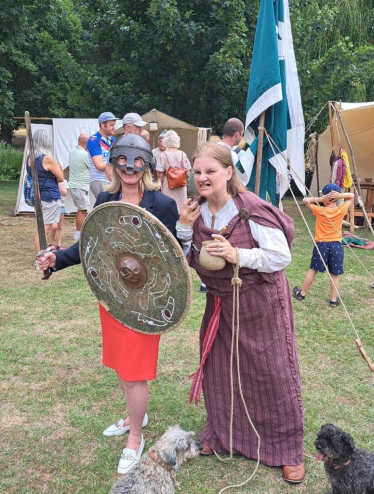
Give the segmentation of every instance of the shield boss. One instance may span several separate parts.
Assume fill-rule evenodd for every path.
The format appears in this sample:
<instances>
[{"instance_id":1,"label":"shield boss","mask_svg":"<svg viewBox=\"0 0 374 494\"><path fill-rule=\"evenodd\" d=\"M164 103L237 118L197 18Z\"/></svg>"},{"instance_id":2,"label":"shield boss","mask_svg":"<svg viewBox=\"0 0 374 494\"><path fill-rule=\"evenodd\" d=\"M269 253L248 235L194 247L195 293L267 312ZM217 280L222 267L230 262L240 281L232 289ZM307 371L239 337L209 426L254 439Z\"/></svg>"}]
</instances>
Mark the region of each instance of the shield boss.
<instances>
[{"instance_id":1,"label":"shield boss","mask_svg":"<svg viewBox=\"0 0 374 494\"><path fill-rule=\"evenodd\" d=\"M82 228L80 239L80 255L84 273L91 289L99 301L110 314L125 326L142 333L157 334L172 330L182 322L190 306L192 285L189 267L181 248L172 234L158 219L140 207L122 202L110 202L98 206L87 216Z\"/></svg>"}]
</instances>

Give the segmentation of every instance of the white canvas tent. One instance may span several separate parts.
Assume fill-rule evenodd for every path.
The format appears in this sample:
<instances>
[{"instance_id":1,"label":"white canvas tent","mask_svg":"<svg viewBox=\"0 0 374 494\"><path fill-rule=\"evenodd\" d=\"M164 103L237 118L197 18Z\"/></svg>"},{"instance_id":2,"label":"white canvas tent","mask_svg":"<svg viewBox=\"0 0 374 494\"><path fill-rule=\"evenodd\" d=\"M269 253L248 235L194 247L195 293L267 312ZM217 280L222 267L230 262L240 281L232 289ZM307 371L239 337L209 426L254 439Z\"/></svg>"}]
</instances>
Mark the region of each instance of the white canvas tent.
<instances>
[{"instance_id":1,"label":"white canvas tent","mask_svg":"<svg viewBox=\"0 0 374 494\"><path fill-rule=\"evenodd\" d=\"M52 136L54 153L53 154L54 158L61 166L63 170L69 165L69 153L73 148L77 146L77 141L79 134L84 133L91 135L98 131L98 124L97 119L52 119L52 125L44 124L31 124L31 128L33 135L37 129L44 129ZM26 169L26 162L28 155L28 139L26 138L21 172L15 209L14 215L25 213L33 213L34 209L25 203L23 192L23 186ZM66 199L66 212L71 213L77 211L68 191ZM91 207L95 198L90 197Z\"/></svg>"},{"instance_id":2,"label":"white canvas tent","mask_svg":"<svg viewBox=\"0 0 374 494\"><path fill-rule=\"evenodd\" d=\"M142 116L142 119L149 123L144 128L150 132L151 138L150 144L154 148L158 147L158 137L163 130L175 130L181 138L181 145L180 149L184 151L190 159L199 144L209 139L211 131L211 128L204 128L196 127L155 109L153 109ZM119 135L123 134L122 122L118 122L118 126L115 135ZM151 123L153 124L157 124L157 131L152 131Z\"/></svg>"},{"instance_id":3,"label":"white canvas tent","mask_svg":"<svg viewBox=\"0 0 374 494\"><path fill-rule=\"evenodd\" d=\"M31 124L33 134L38 129L43 128L52 135L54 151L54 159L65 169L68 165L69 152L77 145L77 141L79 134L84 133L91 135L98 131L98 124L97 119L52 119L52 125L40 124ZM157 147L158 139L159 134L165 129L173 129L180 135L181 141L181 148L187 155L191 159L193 152L200 143L209 139L211 129L207 128L199 128L177 119L157 110L154 109L142 116L143 120L148 122L157 124L157 131L151 132L151 146L154 141L153 147ZM25 174L25 165L28 154L28 141L26 140L21 173L14 215L25 213L33 213L34 209L28 206L25 202L23 192L23 186ZM68 191L66 202L66 211L68 214L77 211ZM117 125L116 136L123 134L122 120L118 120ZM94 196L90 193L90 208L94 203ZM150 131L149 123L145 128Z\"/></svg>"},{"instance_id":4,"label":"white canvas tent","mask_svg":"<svg viewBox=\"0 0 374 494\"><path fill-rule=\"evenodd\" d=\"M340 103L334 103L334 107L341 110L341 116L352 146L358 171L358 180L362 181L367 177L372 177L374 181L374 102L366 103ZM318 196L318 189L321 189L325 184L329 183L330 171L330 156L332 150L330 128L328 127L318 138L318 151L317 156L318 168L318 172L315 170L310 189L314 196ZM334 112L332 129L334 133L336 151L338 151L339 143L339 135L341 144L348 154L350 161L350 165L351 173L355 173L352 165L348 144L338 121L339 134L338 136L336 121L337 117Z\"/></svg>"}]
</instances>

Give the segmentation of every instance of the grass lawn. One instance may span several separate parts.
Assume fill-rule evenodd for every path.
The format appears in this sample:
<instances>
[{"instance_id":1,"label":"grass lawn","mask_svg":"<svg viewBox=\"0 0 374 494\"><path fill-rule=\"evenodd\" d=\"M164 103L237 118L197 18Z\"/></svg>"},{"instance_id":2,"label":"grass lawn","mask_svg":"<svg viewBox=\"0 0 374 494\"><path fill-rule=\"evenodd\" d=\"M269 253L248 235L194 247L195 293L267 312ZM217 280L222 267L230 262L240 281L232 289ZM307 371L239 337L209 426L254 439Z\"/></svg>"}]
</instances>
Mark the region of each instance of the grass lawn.
<instances>
[{"instance_id":1,"label":"grass lawn","mask_svg":"<svg viewBox=\"0 0 374 494\"><path fill-rule=\"evenodd\" d=\"M0 492L11 494L28 494L107 493L116 479L117 463L124 444L123 437L105 438L101 432L125 413L125 406L118 389L115 373L101 365L101 335L97 304L86 283L80 265L52 275L49 281L42 281L34 268L33 237L36 225L34 218L12 217L17 191L16 182L1 182L0 187L0 320L1 327L0 370L1 387ZM330 491L322 463L314 460L315 450L313 444L317 432L323 423L331 422L343 428L353 435L358 446L374 450L374 408L373 404L374 378L359 354L354 341L356 337L341 306L335 309L328 307L329 283L326 275L319 275L304 302L294 301L305 412L305 446L307 475L303 485L295 487L283 483L279 469L261 466L255 478L243 489L231 489L230 493L274 494L291 493L323 494ZM169 426L178 423L184 428L200 433L205 419L203 400L199 407L188 406L189 376L198 366L198 333L206 296L198 293L199 281L194 274L194 294L192 307L182 326L161 338L158 378L150 383L149 424L144 431L147 449ZM345 274L341 279L341 293L366 350L374 362L373 289L369 287L374 275L374 252L356 249L355 253L372 275L371 279L352 253L346 250ZM238 457L228 464L211 457L202 458L183 467L178 477L181 492L192 494L213 494L229 484L241 483L253 472L255 462ZM284 210L295 220L296 234L293 249L293 260L287 271L291 287L302 282L309 265L312 243L293 201L288 199ZM67 219L65 226L65 245L71 244L74 227L73 219ZM313 228L313 216L305 209L308 222Z\"/></svg>"}]
</instances>

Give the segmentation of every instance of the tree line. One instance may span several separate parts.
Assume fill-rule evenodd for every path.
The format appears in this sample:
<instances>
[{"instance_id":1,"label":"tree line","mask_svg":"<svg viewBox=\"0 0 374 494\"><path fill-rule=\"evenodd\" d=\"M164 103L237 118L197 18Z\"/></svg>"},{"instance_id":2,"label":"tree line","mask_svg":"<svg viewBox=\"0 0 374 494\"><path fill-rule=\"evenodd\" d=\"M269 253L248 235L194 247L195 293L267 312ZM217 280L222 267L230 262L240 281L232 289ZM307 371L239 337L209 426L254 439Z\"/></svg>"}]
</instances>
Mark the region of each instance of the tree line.
<instances>
[{"instance_id":1,"label":"tree line","mask_svg":"<svg viewBox=\"0 0 374 494\"><path fill-rule=\"evenodd\" d=\"M155 108L198 126L211 127L219 134L227 118L234 116L244 119L252 50L259 4L259 0L104 0L26 0L17 3L12 0L3 0L0 12L0 105L1 139L7 138L18 124L11 116L22 116L27 109L33 117L95 117L103 111L112 111L120 117L127 111L145 112ZM290 0L291 18L306 124L312 119L327 100L360 101L374 100L374 6L371 0ZM327 122L319 121L317 131Z\"/></svg>"}]
</instances>

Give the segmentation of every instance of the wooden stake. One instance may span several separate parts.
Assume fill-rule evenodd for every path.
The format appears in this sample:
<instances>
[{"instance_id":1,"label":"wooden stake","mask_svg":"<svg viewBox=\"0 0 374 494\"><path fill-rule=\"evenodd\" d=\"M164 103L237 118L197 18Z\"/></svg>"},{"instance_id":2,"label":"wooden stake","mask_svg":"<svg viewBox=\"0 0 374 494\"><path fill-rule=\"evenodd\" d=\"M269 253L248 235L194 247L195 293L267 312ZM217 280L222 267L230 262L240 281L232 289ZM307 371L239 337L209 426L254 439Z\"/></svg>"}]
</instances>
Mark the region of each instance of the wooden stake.
<instances>
[{"instance_id":1,"label":"wooden stake","mask_svg":"<svg viewBox=\"0 0 374 494\"><path fill-rule=\"evenodd\" d=\"M260 116L259 125L257 154L256 165L255 189L255 193L258 197L260 195L260 191L261 169L262 162L263 146L264 128L265 116L265 112L262 112Z\"/></svg>"},{"instance_id":2,"label":"wooden stake","mask_svg":"<svg viewBox=\"0 0 374 494\"><path fill-rule=\"evenodd\" d=\"M365 360L367 363L370 370L374 373L374 365L371 361L364 348L359 338L355 340L357 346L362 356Z\"/></svg>"}]
</instances>

